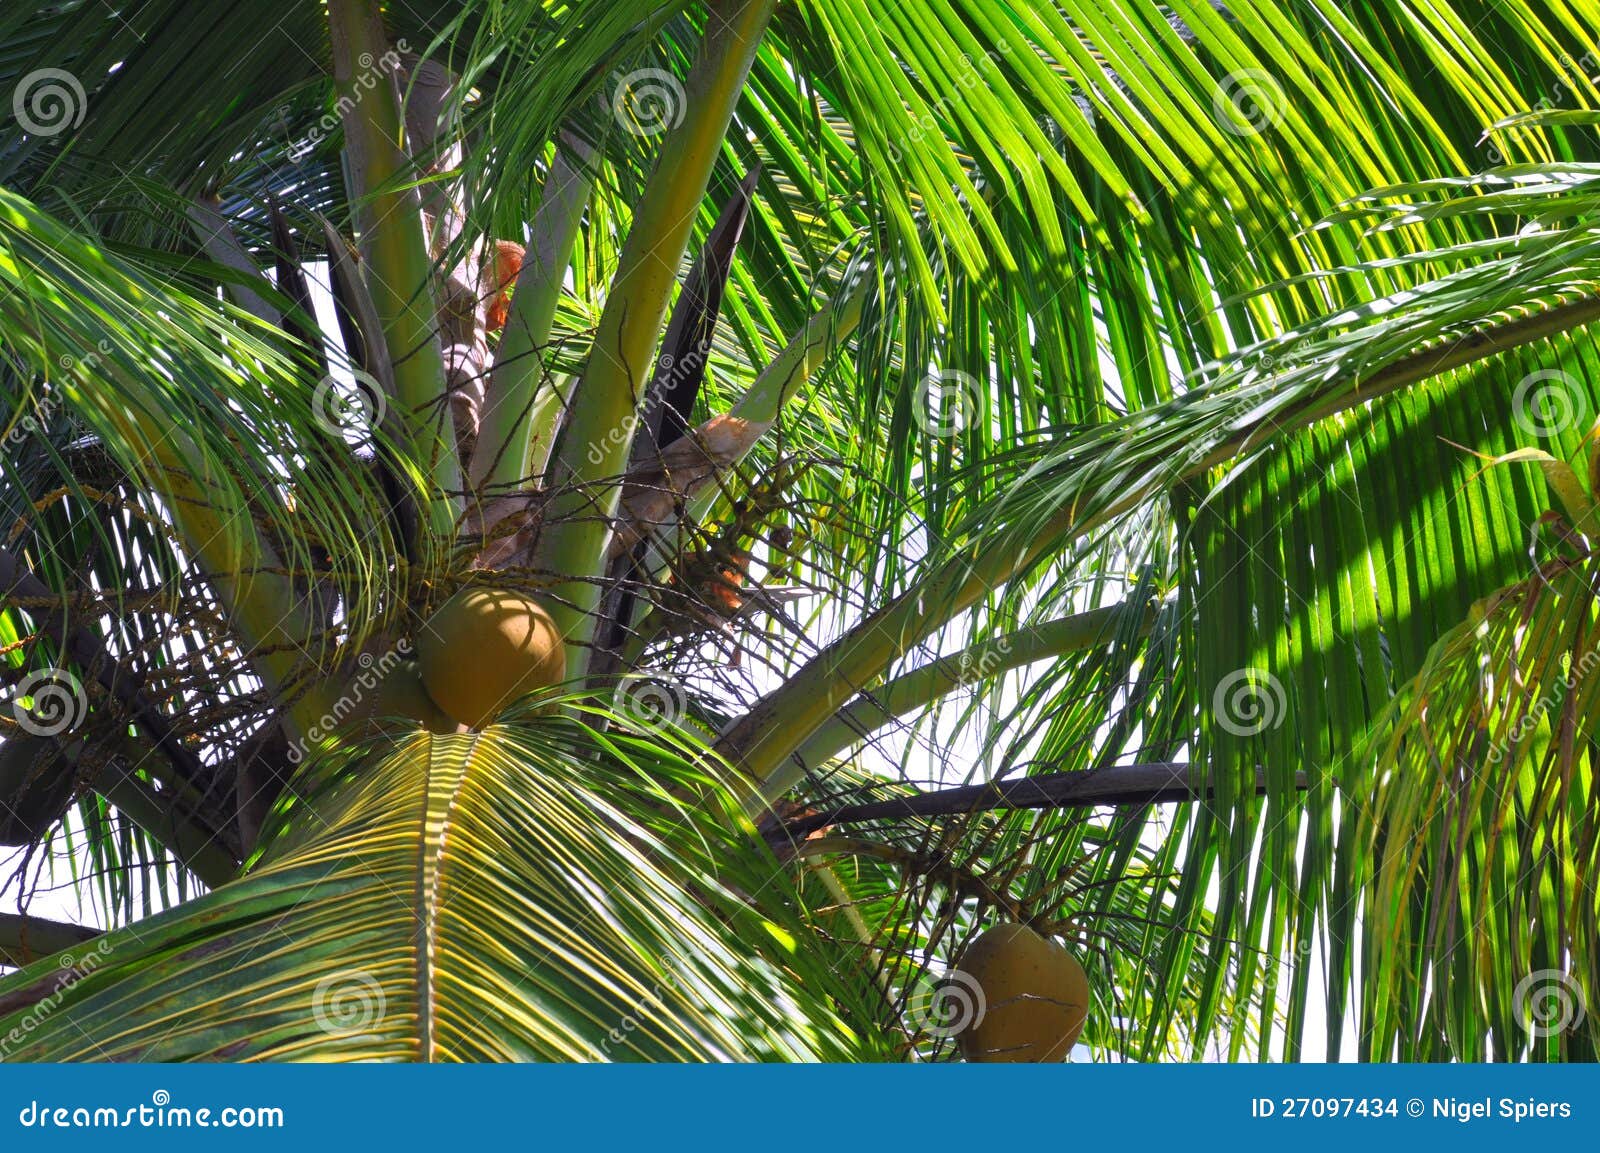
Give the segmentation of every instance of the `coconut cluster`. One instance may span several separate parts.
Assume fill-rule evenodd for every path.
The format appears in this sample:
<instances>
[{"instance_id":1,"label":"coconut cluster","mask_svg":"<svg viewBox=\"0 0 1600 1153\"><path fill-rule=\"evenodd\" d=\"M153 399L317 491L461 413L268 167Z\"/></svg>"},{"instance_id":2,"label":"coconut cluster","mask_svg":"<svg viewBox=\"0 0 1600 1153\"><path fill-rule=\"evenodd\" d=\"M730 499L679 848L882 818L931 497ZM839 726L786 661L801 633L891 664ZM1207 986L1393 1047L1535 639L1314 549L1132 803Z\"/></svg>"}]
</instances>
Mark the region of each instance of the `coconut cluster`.
<instances>
[{"instance_id":1,"label":"coconut cluster","mask_svg":"<svg viewBox=\"0 0 1600 1153\"><path fill-rule=\"evenodd\" d=\"M970 1062L1054 1062L1064 1060L1084 1028L1089 1004L1088 979L1080 963L1060 945L1019 924L1002 924L982 934L967 947L955 969L974 980L983 993L982 1008L956 1037L964 1058Z\"/></svg>"}]
</instances>

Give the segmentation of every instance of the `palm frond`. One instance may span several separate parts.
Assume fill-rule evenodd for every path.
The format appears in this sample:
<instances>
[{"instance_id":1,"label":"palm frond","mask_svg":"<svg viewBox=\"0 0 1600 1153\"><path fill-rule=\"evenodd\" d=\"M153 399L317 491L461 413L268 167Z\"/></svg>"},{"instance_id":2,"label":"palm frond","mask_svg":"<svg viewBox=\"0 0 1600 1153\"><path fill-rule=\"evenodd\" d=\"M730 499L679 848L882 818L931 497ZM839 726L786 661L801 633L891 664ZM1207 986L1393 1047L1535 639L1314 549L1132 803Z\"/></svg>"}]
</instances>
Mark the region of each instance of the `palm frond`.
<instances>
[{"instance_id":1,"label":"palm frond","mask_svg":"<svg viewBox=\"0 0 1600 1153\"><path fill-rule=\"evenodd\" d=\"M876 1042L846 1024L841 1012L861 1012L851 988L802 943L802 910L774 860L738 865L740 834L714 812L673 802L672 787L715 788L690 759L693 750L548 720L459 737L418 735L368 759L329 765L305 781L248 877L73 954L78 965L54 957L14 974L0 985L8 1025L38 997L55 991L56 1006L12 1059L658 1060L859 1058Z\"/></svg>"}]
</instances>

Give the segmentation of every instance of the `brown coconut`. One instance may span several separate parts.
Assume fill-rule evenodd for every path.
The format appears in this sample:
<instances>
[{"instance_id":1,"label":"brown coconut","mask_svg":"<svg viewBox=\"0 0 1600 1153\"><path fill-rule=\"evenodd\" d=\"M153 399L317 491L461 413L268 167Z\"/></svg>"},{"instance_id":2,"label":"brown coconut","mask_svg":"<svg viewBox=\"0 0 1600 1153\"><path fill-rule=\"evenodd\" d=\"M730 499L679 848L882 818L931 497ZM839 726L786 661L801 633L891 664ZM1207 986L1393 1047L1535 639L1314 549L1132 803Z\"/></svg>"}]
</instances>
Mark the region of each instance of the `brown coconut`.
<instances>
[{"instance_id":1,"label":"brown coconut","mask_svg":"<svg viewBox=\"0 0 1600 1153\"><path fill-rule=\"evenodd\" d=\"M973 978L983 992L983 1009L957 1037L964 1058L970 1062L1050 1062L1063 1061L1084 1028L1089 1002L1087 974L1077 960L1061 946L1020 924L1002 924L980 935L963 953L956 970Z\"/></svg>"},{"instance_id":2,"label":"brown coconut","mask_svg":"<svg viewBox=\"0 0 1600 1153\"><path fill-rule=\"evenodd\" d=\"M467 588L448 599L420 629L414 641L421 682L428 696L455 721L476 728L487 724L506 706L524 694L562 682L565 677L565 652L562 637L553 619L538 601L522 593L501 589Z\"/></svg>"}]
</instances>

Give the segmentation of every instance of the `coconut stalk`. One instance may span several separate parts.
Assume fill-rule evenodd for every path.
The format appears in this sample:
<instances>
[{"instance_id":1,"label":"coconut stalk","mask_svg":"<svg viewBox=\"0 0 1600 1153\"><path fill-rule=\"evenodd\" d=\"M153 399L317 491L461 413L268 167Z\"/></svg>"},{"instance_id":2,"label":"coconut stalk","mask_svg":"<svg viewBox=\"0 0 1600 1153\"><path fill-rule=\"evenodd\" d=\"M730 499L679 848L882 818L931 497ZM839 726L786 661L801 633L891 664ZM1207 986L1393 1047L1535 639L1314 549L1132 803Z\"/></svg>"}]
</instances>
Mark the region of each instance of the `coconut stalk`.
<instances>
[{"instance_id":1,"label":"coconut stalk","mask_svg":"<svg viewBox=\"0 0 1600 1153\"><path fill-rule=\"evenodd\" d=\"M271 286L220 211L220 200L213 195L197 199L187 207L188 219L203 250L213 261L237 274L237 278L225 282L224 289L235 302L262 321L275 327L282 326L283 318L280 310L266 301L255 289L256 284L267 289Z\"/></svg>"},{"instance_id":2,"label":"coconut stalk","mask_svg":"<svg viewBox=\"0 0 1600 1153\"><path fill-rule=\"evenodd\" d=\"M534 218L527 255L514 284L509 315L501 336L487 387L478 444L470 465L469 477L475 491L497 492L528 488L546 460L564 405L555 388L543 388L548 372L545 355L567 271L593 187L594 152L586 143L568 134L557 147L546 176L544 194ZM532 455L536 444L545 447L536 469Z\"/></svg>"},{"instance_id":3,"label":"coconut stalk","mask_svg":"<svg viewBox=\"0 0 1600 1153\"><path fill-rule=\"evenodd\" d=\"M683 119L666 137L621 253L590 356L571 405L572 413L552 479L552 496L534 563L562 580L551 599L552 611L567 643L569 673L584 670L594 629L601 580L608 565L608 545L646 378L695 221L747 75L775 7L775 0L722 0L709 8L706 37L686 85Z\"/></svg>"},{"instance_id":4,"label":"coconut stalk","mask_svg":"<svg viewBox=\"0 0 1600 1153\"><path fill-rule=\"evenodd\" d=\"M627 475L617 527L609 549L614 560L628 550L644 552L641 568L658 575L685 551L690 527L704 518L722 490L719 481L728 470L745 458L776 423L782 410L821 367L852 336L860 324L870 283L865 276L858 278L837 301L820 309L762 372L730 412L710 418L634 469ZM633 632L620 645L612 661L633 667L652 639L649 633Z\"/></svg>"},{"instance_id":5,"label":"coconut stalk","mask_svg":"<svg viewBox=\"0 0 1600 1153\"><path fill-rule=\"evenodd\" d=\"M206 499L203 488L177 472L172 508L174 520L238 633L254 667L269 689L281 695L293 694L285 715L293 737L303 736L308 724L325 709L324 691L314 686L302 694L294 692L301 688L316 655L307 648L316 632L307 600L285 573L285 566L268 543L258 537L247 518L222 516ZM168 433L169 442L179 438Z\"/></svg>"},{"instance_id":6,"label":"coconut stalk","mask_svg":"<svg viewBox=\"0 0 1600 1153\"><path fill-rule=\"evenodd\" d=\"M433 265L424 224L421 194L407 179L413 168L404 146L405 132L397 86L400 58L387 44L376 0L330 0L328 7L335 80L346 140L346 174L349 196L365 226L360 241L367 265L366 278L393 368L403 447L430 484L422 518L439 540L453 533L460 509L463 478L446 400L446 378L432 281Z\"/></svg>"},{"instance_id":7,"label":"coconut stalk","mask_svg":"<svg viewBox=\"0 0 1600 1153\"><path fill-rule=\"evenodd\" d=\"M654 572L664 565L664 556L677 555L676 539L685 524L695 523L709 511L719 491L715 483L719 476L749 454L812 375L853 335L861 322L869 281L862 276L836 302L820 309L762 372L730 412L713 417L668 446L629 477L634 482L625 497L620 523L610 547L614 556L663 528L674 541L653 555L648 566Z\"/></svg>"},{"instance_id":8,"label":"coconut stalk","mask_svg":"<svg viewBox=\"0 0 1600 1153\"><path fill-rule=\"evenodd\" d=\"M219 508L209 476L212 466L192 441L175 427L158 428L140 414L129 412L120 415L127 442L142 445L152 476L160 475L167 508L187 555L203 573L266 689L290 700L283 717L292 738L300 738L331 701L327 686L304 685L316 655L308 648L317 634L306 597L297 589L272 545L262 537L245 508Z\"/></svg>"},{"instance_id":9,"label":"coconut stalk","mask_svg":"<svg viewBox=\"0 0 1600 1153\"><path fill-rule=\"evenodd\" d=\"M1123 603L1021 629L990 641L981 642L903 674L859 696L815 731L795 753L796 760L813 769L868 738L877 730L906 714L922 711L961 686L990 680L1034 662L1101 647L1111 642L1118 634L1120 619L1129 611ZM1147 635L1156 618L1156 609L1151 605L1137 622L1137 636Z\"/></svg>"},{"instance_id":10,"label":"coconut stalk","mask_svg":"<svg viewBox=\"0 0 1600 1153\"><path fill-rule=\"evenodd\" d=\"M1180 803L1213 798L1214 786L1208 779L1197 779L1191 765L1183 762L1161 762L1107 767L1103 769L1020 777L905 795L884 800L844 805L822 812L810 812L787 821L766 823L761 830L768 843L777 846L803 841L819 830L840 824L970 815L982 812ZM1256 795L1268 795L1265 772L1256 770ZM1309 781L1304 771L1296 773L1296 787L1304 791ZM795 850L805 856L806 845Z\"/></svg>"},{"instance_id":11,"label":"coconut stalk","mask_svg":"<svg viewBox=\"0 0 1600 1153\"><path fill-rule=\"evenodd\" d=\"M210 888L216 888L235 878L238 863L219 845L215 834L174 810L172 798L156 793L149 784L129 772L120 774L116 780L94 783L95 791L171 852L178 861Z\"/></svg>"},{"instance_id":12,"label":"coconut stalk","mask_svg":"<svg viewBox=\"0 0 1600 1153\"><path fill-rule=\"evenodd\" d=\"M637 468L646 460L661 458L662 450L690 433L689 423L705 377L728 280L749 215L752 196L760 174L759 163L743 178L714 223L674 304L635 433L629 470L621 500L626 510L637 500ZM601 609L607 626L602 636L604 648L590 659L591 675L608 675L616 669L619 649L625 647L635 604L634 579L646 552L634 545L624 557L613 539L609 591Z\"/></svg>"},{"instance_id":13,"label":"coconut stalk","mask_svg":"<svg viewBox=\"0 0 1600 1153\"><path fill-rule=\"evenodd\" d=\"M33 916L0 912L0 963L22 967L39 958L67 950L103 935L102 931L91 927L55 921Z\"/></svg>"},{"instance_id":14,"label":"coconut stalk","mask_svg":"<svg viewBox=\"0 0 1600 1153\"><path fill-rule=\"evenodd\" d=\"M498 260L494 244L463 243L467 224L458 181L448 176L463 165L464 150L458 127L458 78L440 63L408 54L400 57L405 93L403 104L407 152L415 168L425 233L435 266L436 318L442 349L451 428L462 467L470 459L478 436L491 352L486 321L487 304L498 290Z\"/></svg>"}]
</instances>

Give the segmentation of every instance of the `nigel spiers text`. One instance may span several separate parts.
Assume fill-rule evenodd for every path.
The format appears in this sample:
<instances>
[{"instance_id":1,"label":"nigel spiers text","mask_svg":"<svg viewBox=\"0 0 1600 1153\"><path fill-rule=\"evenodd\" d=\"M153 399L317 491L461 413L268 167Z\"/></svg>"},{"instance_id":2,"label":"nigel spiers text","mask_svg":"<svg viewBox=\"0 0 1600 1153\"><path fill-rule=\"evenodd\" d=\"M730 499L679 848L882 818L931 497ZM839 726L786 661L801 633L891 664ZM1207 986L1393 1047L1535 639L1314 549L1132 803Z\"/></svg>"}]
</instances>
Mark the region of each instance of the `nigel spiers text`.
<instances>
[{"instance_id":1,"label":"nigel spiers text","mask_svg":"<svg viewBox=\"0 0 1600 1153\"><path fill-rule=\"evenodd\" d=\"M1573 1115L1571 1103L1564 1101L1502 1097L1497 1099L1485 1096L1481 1098L1432 1098L1430 1115L1435 1118L1448 1118L1465 1123L1494 1117L1519 1122L1538 1119L1567 1119Z\"/></svg>"}]
</instances>

